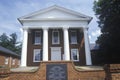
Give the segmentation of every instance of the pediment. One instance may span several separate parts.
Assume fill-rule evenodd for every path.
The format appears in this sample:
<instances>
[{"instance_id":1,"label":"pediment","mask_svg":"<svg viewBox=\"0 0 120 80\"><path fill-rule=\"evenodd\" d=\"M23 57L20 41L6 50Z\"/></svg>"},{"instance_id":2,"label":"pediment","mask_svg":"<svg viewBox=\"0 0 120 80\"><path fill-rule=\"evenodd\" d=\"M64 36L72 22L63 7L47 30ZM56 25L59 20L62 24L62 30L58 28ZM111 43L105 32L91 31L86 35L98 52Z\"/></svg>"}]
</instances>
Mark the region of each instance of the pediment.
<instances>
[{"instance_id":1,"label":"pediment","mask_svg":"<svg viewBox=\"0 0 120 80\"><path fill-rule=\"evenodd\" d=\"M69 19L73 18L71 19L76 18L81 18L86 19L84 18L89 19L87 18L91 19L91 17L85 15L71 10L58 6L54 5L56 6L52 6L48 8L41 10L38 11L27 15L20 18L18 19L27 19L25 20L29 19L33 20L31 19L48 19L46 18L51 19L57 19L59 18L62 19L60 18L64 19L66 18Z\"/></svg>"}]
</instances>

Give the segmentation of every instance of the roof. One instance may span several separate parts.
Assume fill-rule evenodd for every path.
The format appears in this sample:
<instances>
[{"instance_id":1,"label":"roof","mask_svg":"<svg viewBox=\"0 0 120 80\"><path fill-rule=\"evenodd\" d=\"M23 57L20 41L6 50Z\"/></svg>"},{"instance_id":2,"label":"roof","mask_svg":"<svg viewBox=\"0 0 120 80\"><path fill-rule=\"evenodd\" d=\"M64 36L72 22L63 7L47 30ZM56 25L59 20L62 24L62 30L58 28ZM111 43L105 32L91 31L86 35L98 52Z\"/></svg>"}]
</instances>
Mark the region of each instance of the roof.
<instances>
[{"instance_id":1,"label":"roof","mask_svg":"<svg viewBox=\"0 0 120 80\"><path fill-rule=\"evenodd\" d=\"M43 15L49 12L49 11L55 11L57 10L64 13L63 13L70 14L70 15L77 16L76 18L73 19L80 19L80 20L85 20L89 22L92 20L92 17L83 14L57 5L54 5L44 9L34 12L24 16L22 16L22 17L18 18L19 21L22 23L22 21L31 20L32 19L32 20L41 20L42 19L42 20L45 20L43 19ZM37 19L35 18L33 19L33 17L38 16L39 15L42 16L42 18L40 18L39 19L38 18ZM54 19L54 18L47 18L47 21L48 19ZM63 19L65 19L64 17ZM50 15L50 14L49 14ZM54 15L54 14L53 14ZM59 15L58 15L59 16ZM56 19L56 18L55 19ZM58 19L58 18L57 18Z\"/></svg>"},{"instance_id":2,"label":"roof","mask_svg":"<svg viewBox=\"0 0 120 80\"><path fill-rule=\"evenodd\" d=\"M90 50L98 50L99 48L99 44L90 44Z\"/></svg>"},{"instance_id":3,"label":"roof","mask_svg":"<svg viewBox=\"0 0 120 80\"><path fill-rule=\"evenodd\" d=\"M0 47L0 51L5 53L6 54L12 55L18 57L19 57L21 56L12 51L1 46Z\"/></svg>"}]
</instances>

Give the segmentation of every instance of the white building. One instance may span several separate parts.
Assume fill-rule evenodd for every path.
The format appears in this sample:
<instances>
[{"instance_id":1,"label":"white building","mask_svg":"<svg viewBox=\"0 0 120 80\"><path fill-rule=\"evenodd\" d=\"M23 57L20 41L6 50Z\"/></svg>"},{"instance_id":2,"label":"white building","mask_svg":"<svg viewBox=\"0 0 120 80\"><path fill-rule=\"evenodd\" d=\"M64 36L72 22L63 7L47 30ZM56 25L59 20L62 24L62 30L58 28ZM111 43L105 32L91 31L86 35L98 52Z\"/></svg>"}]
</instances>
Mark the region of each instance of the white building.
<instances>
[{"instance_id":1,"label":"white building","mask_svg":"<svg viewBox=\"0 0 120 80\"><path fill-rule=\"evenodd\" d=\"M24 33L23 40L22 53L21 62L21 66L38 66L40 63L40 61L68 61L72 60L75 64L76 65L91 65L91 57L89 45L88 32L88 25L89 23L92 19L92 17L87 16L78 12L73 11L59 6L54 5L45 9L23 16L18 19L22 25L22 26Z\"/></svg>"}]
</instances>

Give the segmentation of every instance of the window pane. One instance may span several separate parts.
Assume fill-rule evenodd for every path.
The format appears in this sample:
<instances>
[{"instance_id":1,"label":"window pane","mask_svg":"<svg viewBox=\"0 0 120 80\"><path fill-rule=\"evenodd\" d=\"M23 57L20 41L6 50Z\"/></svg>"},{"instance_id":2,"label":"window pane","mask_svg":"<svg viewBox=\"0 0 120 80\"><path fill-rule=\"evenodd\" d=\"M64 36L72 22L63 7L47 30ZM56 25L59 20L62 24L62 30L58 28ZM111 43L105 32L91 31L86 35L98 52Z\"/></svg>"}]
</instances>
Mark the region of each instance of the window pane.
<instances>
[{"instance_id":1,"label":"window pane","mask_svg":"<svg viewBox=\"0 0 120 80\"><path fill-rule=\"evenodd\" d=\"M41 38L39 37L35 37L35 43L41 43Z\"/></svg>"},{"instance_id":2,"label":"window pane","mask_svg":"<svg viewBox=\"0 0 120 80\"><path fill-rule=\"evenodd\" d=\"M34 49L34 62L38 62L42 60L42 50L38 49Z\"/></svg>"},{"instance_id":3,"label":"window pane","mask_svg":"<svg viewBox=\"0 0 120 80\"><path fill-rule=\"evenodd\" d=\"M35 56L35 61L40 61L40 53L36 53Z\"/></svg>"},{"instance_id":4,"label":"window pane","mask_svg":"<svg viewBox=\"0 0 120 80\"><path fill-rule=\"evenodd\" d=\"M54 32L54 43L58 43L58 32Z\"/></svg>"},{"instance_id":5,"label":"window pane","mask_svg":"<svg viewBox=\"0 0 120 80\"><path fill-rule=\"evenodd\" d=\"M8 63L9 58L7 57L5 57L5 64L9 64Z\"/></svg>"},{"instance_id":6,"label":"window pane","mask_svg":"<svg viewBox=\"0 0 120 80\"><path fill-rule=\"evenodd\" d=\"M74 61L78 61L79 60L79 56L78 49L71 49L71 59Z\"/></svg>"},{"instance_id":7,"label":"window pane","mask_svg":"<svg viewBox=\"0 0 120 80\"><path fill-rule=\"evenodd\" d=\"M77 60L77 51L75 49L72 54L73 56L73 60Z\"/></svg>"},{"instance_id":8,"label":"window pane","mask_svg":"<svg viewBox=\"0 0 120 80\"><path fill-rule=\"evenodd\" d=\"M57 31L53 31L52 34L52 43L55 44L59 44L59 32Z\"/></svg>"},{"instance_id":9,"label":"window pane","mask_svg":"<svg viewBox=\"0 0 120 80\"><path fill-rule=\"evenodd\" d=\"M15 59L12 60L12 65L15 65Z\"/></svg>"},{"instance_id":10,"label":"window pane","mask_svg":"<svg viewBox=\"0 0 120 80\"><path fill-rule=\"evenodd\" d=\"M75 31L71 31L71 44L76 44L77 42L77 33Z\"/></svg>"},{"instance_id":11,"label":"window pane","mask_svg":"<svg viewBox=\"0 0 120 80\"><path fill-rule=\"evenodd\" d=\"M35 44L40 44L41 42L41 32L40 31L36 31L35 34Z\"/></svg>"}]
</instances>

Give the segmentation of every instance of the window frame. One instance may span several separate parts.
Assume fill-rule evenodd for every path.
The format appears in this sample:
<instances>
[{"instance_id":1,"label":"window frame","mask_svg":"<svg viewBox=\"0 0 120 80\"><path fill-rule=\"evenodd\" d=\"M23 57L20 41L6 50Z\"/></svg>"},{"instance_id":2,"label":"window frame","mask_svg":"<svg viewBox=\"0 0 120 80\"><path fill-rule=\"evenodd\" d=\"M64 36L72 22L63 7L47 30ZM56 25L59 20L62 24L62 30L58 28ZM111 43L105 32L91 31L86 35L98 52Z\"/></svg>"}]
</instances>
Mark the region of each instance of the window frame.
<instances>
[{"instance_id":1,"label":"window frame","mask_svg":"<svg viewBox=\"0 0 120 80\"><path fill-rule=\"evenodd\" d=\"M35 31L34 36L34 44L37 45L41 45L42 43L42 32L41 31ZM36 36L38 32L39 32L40 36L39 37L39 42L36 42Z\"/></svg>"},{"instance_id":2,"label":"window frame","mask_svg":"<svg viewBox=\"0 0 120 80\"><path fill-rule=\"evenodd\" d=\"M73 30L71 30L70 33L70 44L77 44L78 43L77 40L77 31ZM75 32L76 36L75 34L76 39L75 37L76 41L75 39L76 42L71 41L73 40L72 37L72 33Z\"/></svg>"},{"instance_id":3,"label":"window frame","mask_svg":"<svg viewBox=\"0 0 120 80\"><path fill-rule=\"evenodd\" d=\"M38 52L41 52L39 53L40 54L40 58L42 58L42 52L41 49L35 49L33 50L33 62L39 62L43 60L41 59L40 60L36 61L35 57L38 54ZM36 53L37 52L37 53Z\"/></svg>"},{"instance_id":4,"label":"window frame","mask_svg":"<svg viewBox=\"0 0 120 80\"><path fill-rule=\"evenodd\" d=\"M54 29L52 32L52 44L60 44L60 35L58 30L55 31ZM56 42L58 43L54 42L54 32L57 32L58 34L58 42Z\"/></svg>"},{"instance_id":5,"label":"window frame","mask_svg":"<svg viewBox=\"0 0 120 80\"><path fill-rule=\"evenodd\" d=\"M72 48L71 51L71 60L73 61L79 61L79 52L77 48ZM78 52L74 54L77 54L77 60L74 59L73 56L73 52L74 52ZM75 50L76 50L77 51L75 51Z\"/></svg>"}]
</instances>

